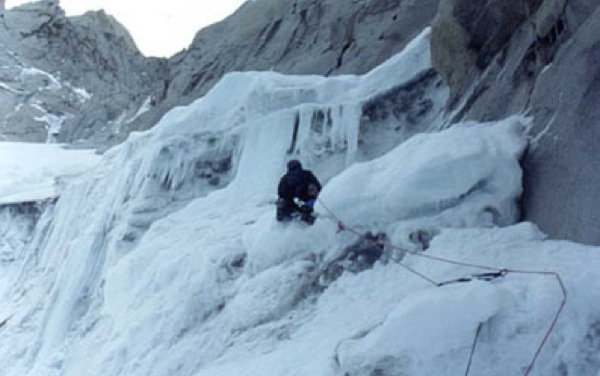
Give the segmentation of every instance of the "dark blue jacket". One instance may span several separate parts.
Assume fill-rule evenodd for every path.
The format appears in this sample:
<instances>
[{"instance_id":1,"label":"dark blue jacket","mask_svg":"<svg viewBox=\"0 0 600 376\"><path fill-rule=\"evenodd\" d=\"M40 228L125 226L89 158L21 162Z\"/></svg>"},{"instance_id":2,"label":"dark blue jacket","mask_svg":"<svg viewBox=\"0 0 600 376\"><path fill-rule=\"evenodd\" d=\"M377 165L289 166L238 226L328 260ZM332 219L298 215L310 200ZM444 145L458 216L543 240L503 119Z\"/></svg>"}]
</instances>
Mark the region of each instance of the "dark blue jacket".
<instances>
[{"instance_id":1,"label":"dark blue jacket","mask_svg":"<svg viewBox=\"0 0 600 376\"><path fill-rule=\"evenodd\" d=\"M299 168L290 170L280 179L278 190L279 197L282 198L288 202L293 202L294 198L297 198L303 201L307 201L311 199L315 199L322 188L320 183L313 173L310 171Z\"/></svg>"}]
</instances>

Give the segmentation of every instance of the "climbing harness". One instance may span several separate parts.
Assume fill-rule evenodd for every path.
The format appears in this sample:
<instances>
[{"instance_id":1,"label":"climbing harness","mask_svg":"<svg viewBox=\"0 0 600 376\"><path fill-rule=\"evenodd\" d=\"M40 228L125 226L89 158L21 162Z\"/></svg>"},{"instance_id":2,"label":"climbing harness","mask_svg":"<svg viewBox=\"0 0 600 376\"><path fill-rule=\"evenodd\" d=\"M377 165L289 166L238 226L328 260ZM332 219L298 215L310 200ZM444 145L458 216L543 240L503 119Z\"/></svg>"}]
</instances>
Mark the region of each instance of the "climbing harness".
<instances>
[{"instance_id":1,"label":"climbing harness","mask_svg":"<svg viewBox=\"0 0 600 376\"><path fill-rule=\"evenodd\" d=\"M474 275L467 277L445 282L437 282L403 263L398 263L404 268L413 274L438 287L452 283L467 282L474 279L489 280L504 277L509 274L515 274L536 275L548 277L554 277L560 288L562 296L561 302L557 310L549 327L546 331L535 352L532 359L526 369L524 376L529 376L533 370L538 359L557 323L566 305L567 299L567 292L561 276L558 272L553 271L535 270L524 270L492 267L454 260L413 251L389 244L390 248L415 256L438 262L488 271L489 272ZM338 228L338 233L345 231L352 233L360 237L364 236L356 229L347 225L320 199L317 200L337 224ZM470 368L470 363L467 371L467 375Z\"/></svg>"}]
</instances>

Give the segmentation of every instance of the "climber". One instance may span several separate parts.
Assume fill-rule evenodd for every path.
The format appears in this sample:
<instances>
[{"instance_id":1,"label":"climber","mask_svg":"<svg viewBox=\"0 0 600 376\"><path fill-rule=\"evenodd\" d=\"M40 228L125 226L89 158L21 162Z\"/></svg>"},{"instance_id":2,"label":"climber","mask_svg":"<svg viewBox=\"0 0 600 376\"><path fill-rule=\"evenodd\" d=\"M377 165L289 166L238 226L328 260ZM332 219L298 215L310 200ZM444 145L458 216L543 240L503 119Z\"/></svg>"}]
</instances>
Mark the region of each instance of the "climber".
<instances>
[{"instance_id":1,"label":"climber","mask_svg":"<svg viewBox=\"0 0 600 376\"><path fill-rule=\"evenodd\" d=\"M276 217L278 221L286 222L291 220L295 217L300 217L300 219L311 225L314 223L313 208L317 197L321 189L321 185L318 180L312 172L304 169L299 161L294 159L289 161L287 165L287 172L280 180L278 187L277 213ZM295 203L297 198L301 203Z\"/></svg>"}]
</instances>

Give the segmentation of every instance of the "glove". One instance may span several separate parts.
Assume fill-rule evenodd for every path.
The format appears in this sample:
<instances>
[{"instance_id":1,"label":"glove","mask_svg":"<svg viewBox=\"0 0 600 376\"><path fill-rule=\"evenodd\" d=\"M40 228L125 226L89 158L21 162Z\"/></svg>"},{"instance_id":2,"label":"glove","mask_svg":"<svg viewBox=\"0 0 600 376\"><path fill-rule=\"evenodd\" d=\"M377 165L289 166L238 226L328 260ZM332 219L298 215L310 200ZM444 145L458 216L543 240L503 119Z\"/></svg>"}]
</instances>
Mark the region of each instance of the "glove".
<instances>
[{"instance_id":1,"label":"glove","mask_svg":"<svg viewBox=\"0 0 600 376\"><path fill-rule=\"evenodd\" d=\"M299 212L303 214L311 214L313 211L312 207L305 205L304 205L299 208Z\"/></svg>"},{"instance_id":2,"label":"glove","mask_svg":"<svg viewBox=\"0 0 600 376\"><path fill-rule=\"evenodd\" d=\"M316 199L309 199L302 204L307 207L308 207L312 210L316 202Z\"/></svg>"}]
</instances>

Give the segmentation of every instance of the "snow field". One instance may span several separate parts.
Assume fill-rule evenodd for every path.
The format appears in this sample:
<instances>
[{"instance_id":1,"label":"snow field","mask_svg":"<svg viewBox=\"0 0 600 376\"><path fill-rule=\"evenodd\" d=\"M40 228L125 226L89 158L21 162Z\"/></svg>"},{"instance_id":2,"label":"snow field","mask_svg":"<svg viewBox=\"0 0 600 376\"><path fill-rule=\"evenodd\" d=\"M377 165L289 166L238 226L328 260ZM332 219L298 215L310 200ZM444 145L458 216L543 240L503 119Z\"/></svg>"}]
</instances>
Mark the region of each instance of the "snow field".
<instances>
[{"instance_id":1,"label":"snow field","mask_svg":"<svg viewBox=\"0 0 600 376\"><path fill-rule=\"evenodd\" d=\"M91 151L77 150L65 150L59 145L43 145L37 144L2 142L0 146L0 204L5 204L40 201L58 196L57 187L63 181L92 169L101 159Z\"/></svg>"}]
</instances>

